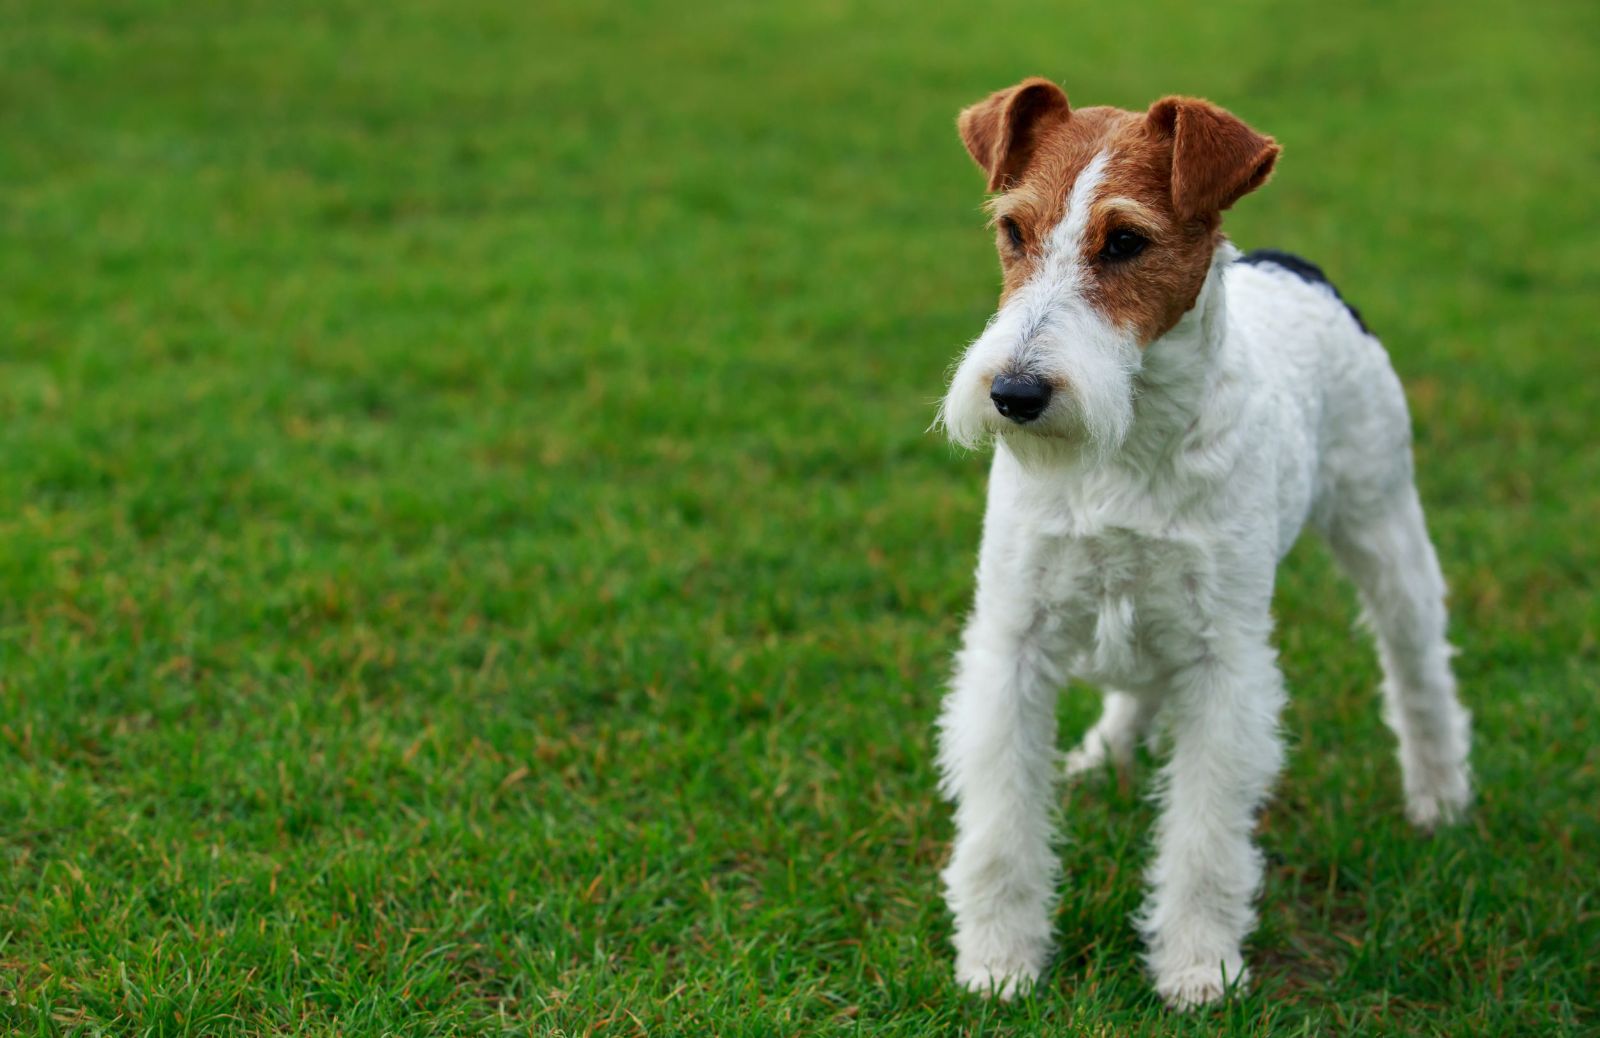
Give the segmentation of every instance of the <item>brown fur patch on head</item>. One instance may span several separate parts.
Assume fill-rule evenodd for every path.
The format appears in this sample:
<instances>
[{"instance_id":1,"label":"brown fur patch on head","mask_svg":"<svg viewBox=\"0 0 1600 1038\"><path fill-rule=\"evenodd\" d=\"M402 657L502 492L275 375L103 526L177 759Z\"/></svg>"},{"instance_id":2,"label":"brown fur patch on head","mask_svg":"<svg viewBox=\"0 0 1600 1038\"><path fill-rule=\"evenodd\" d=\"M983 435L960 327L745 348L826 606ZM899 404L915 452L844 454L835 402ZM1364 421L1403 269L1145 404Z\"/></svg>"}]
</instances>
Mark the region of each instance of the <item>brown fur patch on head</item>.
<instances>
[{"instance_id":1,"label":"brown fur patch on head","mask_svg":"<svg viewBox=\"0 0 1600 1038\"><path fill-rule=\"evenodd\" d=\"M1198 99L1170 97L1157 102L1144 114L1101 106L1070 111L1063 93L1058 104L1024 108L1027 146L989 169L991 189L1002 186L1010 189L991 203L1004 275L1002 303L1036 272L1048 233L1063 217L1066 203L1080 174L1101 151L1109 156L1079 248L1089 299L1113 324L1132 329L1143 346L1170 330L1193 305L1205 281L1219 237L1220 212L1268 179L1280 150L1276 144L1219 107ZM961 118L963 139L977 160L986 145L994 156L997 127L1008 126L1006 113L1019 90L1056 88L1045 80L1029 80L965 110ZM1107 241L1116 233L1131 231L1146 243L1138 254L1120 259L1105 255Z\"/></svg>"},{"instance_id":2,"label":"brown fur patch on head","mask_svg":"<svg viewBox=\"0 0 1600 1038\"><path fill-rule=\"evenodd\" d=\"M1080 174L1107 145L1119 129L1138 116L1112 107L1099 106L1075 110L1066 121L1052 128L1040 138L1025 176L1010 190L990 203L1003 272L1002 302L1032 276L1043 253L1044 242L1051 229L1062 219L1070 193Z\"/></svg>"},{"instance_id":3,"label":"brown fur patch on head","mask_svg":"<svg viewBox=\"0 0 1600 1038\"><path fill-rule=\"evenodd\" d=\"M1133 116L1110 146L1110 155L1082 245L1081 260L1092 273L1091 300L1116 325L1133 328L1142 346L1168 332L1193 305L1204 283L1218 240L1218 220L1186 218L1179 212L1170 188L1175 157L1171 140L1153 130L1145 117ZM1148 242L1140 253L1128 259L1112 259L1101 255L1112 234L1130 230Z\"/></svg>"}]
</instances>

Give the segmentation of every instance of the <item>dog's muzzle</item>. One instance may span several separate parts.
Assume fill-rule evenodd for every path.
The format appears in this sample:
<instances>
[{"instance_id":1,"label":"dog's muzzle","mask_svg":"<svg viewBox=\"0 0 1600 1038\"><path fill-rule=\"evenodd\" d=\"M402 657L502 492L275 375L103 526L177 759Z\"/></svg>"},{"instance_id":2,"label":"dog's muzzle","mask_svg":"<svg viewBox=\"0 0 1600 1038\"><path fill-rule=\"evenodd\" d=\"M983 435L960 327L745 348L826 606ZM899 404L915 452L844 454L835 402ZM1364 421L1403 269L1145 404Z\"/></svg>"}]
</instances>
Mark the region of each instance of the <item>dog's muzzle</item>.
<instances>
[{"instance_id":1,"label":"dog's muzzle","mask_svg":"<svg viewBox=\"0 0 1600 1038\"><path fill-rule=\"evenodd\" d=\"M1026 423L1035 419L1044 411L1050 400L1052 391L1049 384L1031 375L997 375L993 381L990 396L996 408L1001 415L1019 424Z\"/></svg>"}]
</instances>

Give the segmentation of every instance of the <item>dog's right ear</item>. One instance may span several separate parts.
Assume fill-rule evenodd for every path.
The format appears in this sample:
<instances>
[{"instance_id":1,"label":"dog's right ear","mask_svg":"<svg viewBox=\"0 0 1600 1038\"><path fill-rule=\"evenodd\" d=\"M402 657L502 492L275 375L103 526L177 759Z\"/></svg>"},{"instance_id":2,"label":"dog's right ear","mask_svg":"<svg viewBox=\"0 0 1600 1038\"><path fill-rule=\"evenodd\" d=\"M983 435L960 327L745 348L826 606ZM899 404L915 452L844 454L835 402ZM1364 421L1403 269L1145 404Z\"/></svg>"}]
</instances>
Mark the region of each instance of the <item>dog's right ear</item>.
<instances>
[{"instance_id":1,"label":"dog's right ear","mask_svg":"<svg viewBox=\"0 0 1600 1038\"><path fill-rule=\"evenodd\" d=\"M1071 115L1067 95L1057 84L1039 77L1032 77L1011 88L999 91L961 111L957 120L959 132L969 153L988 175L988 190L1000 190L1021 177L1032 157L1041 135L1048 129L1065 121Z\"/></svg>"}]
</instances>

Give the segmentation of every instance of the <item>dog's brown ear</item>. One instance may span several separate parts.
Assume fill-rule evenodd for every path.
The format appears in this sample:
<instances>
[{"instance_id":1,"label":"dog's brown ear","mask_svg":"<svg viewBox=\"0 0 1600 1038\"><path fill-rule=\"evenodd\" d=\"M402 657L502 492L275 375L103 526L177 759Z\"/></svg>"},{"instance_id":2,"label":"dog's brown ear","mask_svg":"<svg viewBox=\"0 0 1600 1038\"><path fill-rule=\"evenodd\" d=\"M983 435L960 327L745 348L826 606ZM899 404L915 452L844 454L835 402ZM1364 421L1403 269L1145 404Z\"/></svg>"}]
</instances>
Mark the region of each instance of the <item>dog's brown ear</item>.
<instances>
[{"instance_id":1,"label":"dog's brown ear","mask_svg":"<svg viewBox=\"0 0 1600 1038\"><path fill-rule=\"evenodd\" d=\"M1173 203L1180 217L1187 219L1219 213L1268 180L1281 149L1272 138L1258 134L1237 117L1206 100L1183 97L1167 97L1153 104L1146 115L1152 132L1170 138L1174 144L1171 188Z\"/></svg>"},{"instance_id":2,"label":"dog's brown ear","mask_svg":"<svg viewBox=\"0 0 1600 1038\"><path fill-rule=\"evenodd\" d=\"M988 173L988 189L993 191L1005 188L1025 171L1043 131L1068 119L1070 111L1067 95L1058 85L1043 78L1032 77L1011 88L999 91L961 111L957 121L962 140L973 159Z\"/></svg>"}]
</instances>

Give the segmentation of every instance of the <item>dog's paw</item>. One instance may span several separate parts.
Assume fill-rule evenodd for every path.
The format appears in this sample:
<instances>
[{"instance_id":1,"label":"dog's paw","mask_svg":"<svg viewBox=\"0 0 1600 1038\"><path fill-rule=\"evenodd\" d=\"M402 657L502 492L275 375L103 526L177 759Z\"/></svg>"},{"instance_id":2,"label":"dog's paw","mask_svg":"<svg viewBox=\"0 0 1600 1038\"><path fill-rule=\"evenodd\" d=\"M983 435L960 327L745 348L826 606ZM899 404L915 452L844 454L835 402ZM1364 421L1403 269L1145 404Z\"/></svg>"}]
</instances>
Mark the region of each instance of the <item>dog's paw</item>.
<instances>
[{"instance_id":1,"label":"dog's paw","mask_svg":"<svg viewBox=\"0 0 1600 1038\"><path fill-rule=\"evenodd\" d=\"M1242 986L1248 978L1248 972L1239 958L1217 965L1199 966L1167 971L1157 976L1155 986L1157 992L1170 1008L1183 1011L1219 1001L1231 991Z\"/></svg>"},{"instance_id":2,"label":"dog's paw","mask_svg":"<svg viewBox=\"0 0 1600 1038\"><path fill-rule=\"evenodd\" d=\"M1465 815L1471 799L1470 794L1430 794L1411 795L1407 800L1406 815L1412 825L1425 832L1431 832L1443 825L1449 825L1460 821Z\"/></svg>"},{"instance_id":3,"label":"dog's paw","mask_svg":"<svg viewBox=\"0 0 1600 1038\"><path fill-rule=\"evenodd\" d=\"M1133 755L1131 748L1121 749L1108 747L1105 740L1092 732L1078 746L1062 758L1062 768L1065 779L1070 782L1081 782L1103 779L1110 769L1120 778L1126 776L1131 766Z\"/></svg>"},{"instance_id":4,"label":"dog's paw","mask_svg":"<svg viewBox=\"0 0 1600 1038\"><path fill-rule=\"evenodd\" d=\"M1465 814L1472 800L1470 781L1465 768L1459 768L1420 788L1408 789L1406 799L1406 813L1409 821L1420 830L1427 831L1459 821Z\"/></svg>"},{"instance_id":5,"label":"dog's paw","mask_svg":"<svg viewBox=\"0 0 1600 1038\"><path fill-rule=\"evenodd\" d=\"M969 966L958 964L956 975L957 982L968 992L985 997L991 997L1004 1002L1031 991L1038 978L1038 971L1026 967L1006 966Z\"/></svg>"},{"instance_id":6,"label":"dog's paw","mask_svg":"<svg viewBox=\"0 0 1600 1038\"><path fill-rule=\"evenodd\" d=\"M955 973L957 982L969 992L1006 1001L1031 990L1042 973L1049 954L1048 944L1030 940L1006 940L991 942L958 950Z\"/></svg>"},{"instance_id":7,"label":"dog's paw","mask_svg":"<svg viewBox=\"0 0 1600 1038\"><path fill-rule=\"evenodd\" d=\"M1086 743L1067 753L1062 760L1063 775L1069 781L1081 781L1101 777L1104 773L1106 758L1102 742L1096 741L1092 746Z\"/></svg>"}]
</instances>

